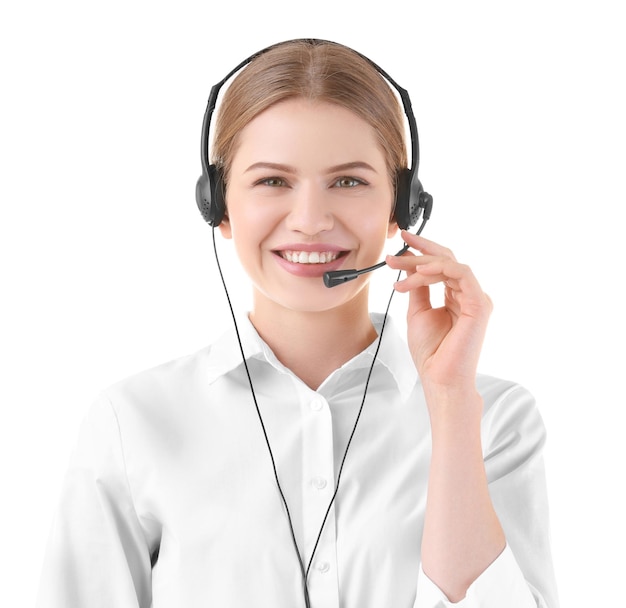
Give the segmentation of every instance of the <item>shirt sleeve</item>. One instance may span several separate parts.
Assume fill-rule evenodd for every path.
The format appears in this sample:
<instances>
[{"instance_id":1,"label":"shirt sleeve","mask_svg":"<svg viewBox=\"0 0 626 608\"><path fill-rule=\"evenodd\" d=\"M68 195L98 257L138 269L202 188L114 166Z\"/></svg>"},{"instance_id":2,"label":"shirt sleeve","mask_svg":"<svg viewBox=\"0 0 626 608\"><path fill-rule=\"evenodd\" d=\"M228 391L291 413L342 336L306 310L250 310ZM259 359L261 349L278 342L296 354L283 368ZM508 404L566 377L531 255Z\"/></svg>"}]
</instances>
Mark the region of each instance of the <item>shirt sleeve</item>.
<instances>
[{"instance_id":1,"label":"shirt sleeve","mask_svg":"<svg viewBox=\"0 0 626 608\"><path fill-rule=\"evenodd\" d=\"M104 395L93 404L83 422L63 485L56 515L51 530L43 566L36 608L67 608L71 606L131 608L148 608L151 604L151 568L150 551L134 508L126 475L124 459L117 418L108 399Z\"/></svg>"},{"instance_id":2,"label":"shirt sleeve","mask_svg":"<svg viewBox=\"0 0 626 608\"><path fill-rule=\"evenodd\" d=\"M507 547L482 574L472 583L464 599L456 603L450 602L445 595L424 573L420 566L415 608L535 608L558 608L558 599L550 548L549 515L544 463L542 454L546 436L545 428L532 395L518 385L510 386L504 390L495 383L485 389L485 414L483 418L482 437L485 464L491 498L507 539Z\"/></svg>"},{"instance_id":3,"label":"shirt sleeve","mask_svg":"<svg viewBox=\"0 0 626 608\"><path fill-rule=\"evenodd\" d=\"M509 608L543 608L544 604L537 601L522 573L508 544L505 549L496 559L474 582L468 590L465 598L455 603L451 602L434 582L430 580L420 567L418 578L418 594L415 608L501 608L505 606Z\"/></svg>"}]
</instances>

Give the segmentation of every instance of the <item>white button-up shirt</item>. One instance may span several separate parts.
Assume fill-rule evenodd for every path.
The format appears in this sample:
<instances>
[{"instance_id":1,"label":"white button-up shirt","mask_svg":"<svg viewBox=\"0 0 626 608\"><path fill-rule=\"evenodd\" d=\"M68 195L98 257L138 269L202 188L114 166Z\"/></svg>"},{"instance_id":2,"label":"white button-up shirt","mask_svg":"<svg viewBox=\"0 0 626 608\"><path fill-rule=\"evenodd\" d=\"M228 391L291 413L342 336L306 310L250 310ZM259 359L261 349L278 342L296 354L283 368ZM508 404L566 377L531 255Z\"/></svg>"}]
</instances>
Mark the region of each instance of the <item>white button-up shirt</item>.
<instances>
[{"instance_id":1,"label":"white button-up shirt","mask_svg":"<svg viewBox=\"0 0 626 608\"><path fill-rule=\"evenodd\" d=\"M234 332L230 332L202 351L135 375L103 391L86 415L66 478L43 569L38 608L296 608L304 605L301 570ZM336 499L323 529L308 577L311 608L442 608L453 605L420 569L420 554L431 446L429 419L421 387L406 345L388 320L359 423L346 459ZM375 344L331 374L317 390L312 390L280 363L246 318L238 322L255 392L305 568L336 486L338 472L361 402ZM506 535L507 548L471 586L465 599L453 606L468 608L557 608L557 599L549 546L548 513L542 456L545 430L532 396L517 384L479 375L477 383L484 400L482 440L491 496ZM372 316L378 330L383 317Z\"/></svg>"}]
</instances>

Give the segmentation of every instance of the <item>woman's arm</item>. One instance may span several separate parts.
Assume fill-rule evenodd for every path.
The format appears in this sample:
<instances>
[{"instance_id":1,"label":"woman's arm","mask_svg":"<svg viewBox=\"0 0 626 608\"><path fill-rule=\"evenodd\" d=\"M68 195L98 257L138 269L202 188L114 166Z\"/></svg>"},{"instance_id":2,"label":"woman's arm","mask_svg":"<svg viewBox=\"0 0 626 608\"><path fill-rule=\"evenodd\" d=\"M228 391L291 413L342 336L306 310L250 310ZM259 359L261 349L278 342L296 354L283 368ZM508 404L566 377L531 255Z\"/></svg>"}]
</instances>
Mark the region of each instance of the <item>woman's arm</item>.
<instances>
[{"instance_id":1,"label":"woman's arm","mask_svg":"<svg viewBox=\"0 0 626 608\"><path fill-rule=\"evenodd\" d=\"M490 498L481 442L482 399L476 388L476 370L492 304L469 268L457 262L451 251L424 238L403 231L404 240L423 255L388 256L387 262L390 267L407 272L407 277L396 284L397 291L410 293L407 321L409 347L422 381L431 422L432 454L422 547L422 567L426 575L453 601L461 600L474 580L501 554L506 545L504 533ZM438 283L445 283L445 304L439 308L432 308L429 286Z\"/></svg>"},{"instance_id":2,"label":"woman's arm","mask_svg":"<svg viewBox=\"0 0 626 608\"><path fill-rule=\"evenodd\" d=\"M109 400L103 396L94 403L85 419L65 478L55 519L50 535L39 588L37 608L58 608L100 606L114 606L118 608L148 608L152 603L151 580L151 557L144 533L136 514L126 475L124 457L117 419Z\"/></svg>"}]
</instances>

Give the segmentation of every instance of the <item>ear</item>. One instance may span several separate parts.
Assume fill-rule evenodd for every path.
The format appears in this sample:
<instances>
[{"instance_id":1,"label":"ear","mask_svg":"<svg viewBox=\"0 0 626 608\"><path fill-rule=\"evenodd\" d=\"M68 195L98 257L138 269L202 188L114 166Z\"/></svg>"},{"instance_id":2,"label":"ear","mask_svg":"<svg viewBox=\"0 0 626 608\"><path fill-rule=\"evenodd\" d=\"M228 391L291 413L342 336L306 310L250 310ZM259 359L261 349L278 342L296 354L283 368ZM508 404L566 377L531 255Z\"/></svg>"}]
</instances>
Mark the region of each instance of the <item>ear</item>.
<instances>
[{"instance_id":1,"label":"ear","mask_svg":"<svg viewBox=\"0 0 626 608\"><path fill-rule=\"evenodd\" d=\"M227 211L223 218L218 227L220 231L223 238L228 239L232 239L232 229L228 215Z\"/></svg>"},{"instance_id":2,"label":"ear","mask_svg":"<svg viewBox=\"0 0 626 608\"><path fill-rule=\"evenodd\" d=\"M397 233L399 229L398 225L395 219L391 219L389 223L387 233L387 238L391 238L395 236Z\"/></svg>"}]
</instances>

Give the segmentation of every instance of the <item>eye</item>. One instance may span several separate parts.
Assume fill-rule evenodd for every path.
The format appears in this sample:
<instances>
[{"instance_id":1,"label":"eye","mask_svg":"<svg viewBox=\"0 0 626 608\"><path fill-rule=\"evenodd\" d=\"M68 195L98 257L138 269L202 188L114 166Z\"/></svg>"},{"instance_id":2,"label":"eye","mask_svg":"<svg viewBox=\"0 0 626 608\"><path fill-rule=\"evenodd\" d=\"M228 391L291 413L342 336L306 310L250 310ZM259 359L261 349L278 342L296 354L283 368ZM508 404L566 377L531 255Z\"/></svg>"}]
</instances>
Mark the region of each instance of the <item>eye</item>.
<instances>
[{"instance_id":1,"label":"eye","mask_svg":"<svg viewBox=\"0 0 626 608\"><path fill-rule=\"evenodd\" d=\"M264 178L256 182L255 185L262 185L272 187L282 187L286 185L285 180L279 177L272 176L274 177L270 177Z\"/></svg>"},{"instance_id":2,"label":"eye","mask_svg":"<svg viewBox=\"0 0 626 608\"><path fill-rule=\"evenodd\" d=\"M339 188L353 188L362 185L366 185L365 181L354 177L342 176L335 181L333 185Z\"/></svg>"}]
</instances>

